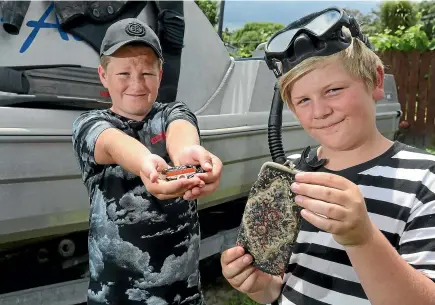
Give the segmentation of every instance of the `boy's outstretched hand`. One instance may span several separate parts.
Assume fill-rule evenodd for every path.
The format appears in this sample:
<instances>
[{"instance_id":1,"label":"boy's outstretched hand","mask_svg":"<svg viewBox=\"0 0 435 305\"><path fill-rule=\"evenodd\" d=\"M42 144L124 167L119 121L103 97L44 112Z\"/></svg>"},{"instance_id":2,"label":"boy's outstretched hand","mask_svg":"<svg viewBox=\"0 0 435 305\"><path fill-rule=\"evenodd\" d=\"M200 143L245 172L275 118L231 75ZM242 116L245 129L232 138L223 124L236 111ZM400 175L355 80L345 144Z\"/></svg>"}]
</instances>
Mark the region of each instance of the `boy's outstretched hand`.
<instances>
[{"instance_id":1,"label":"boy's outstretched hand","mask_svg":"<svg viewBox=\"0 0 435 305\"><path fill-rule=\"evenodd\" d=\"M202 188L206 183L196 176L188 179L184 178L172 181L166 181L158 179L159 172L169 167L165 160L159 156L154 154L150 154L145 157L142 163L142 167L140 171L140 176L147 190L158 199L165 200L172 198L183 197L189 190L196 188Z\"/></svg>"}]
</instances>

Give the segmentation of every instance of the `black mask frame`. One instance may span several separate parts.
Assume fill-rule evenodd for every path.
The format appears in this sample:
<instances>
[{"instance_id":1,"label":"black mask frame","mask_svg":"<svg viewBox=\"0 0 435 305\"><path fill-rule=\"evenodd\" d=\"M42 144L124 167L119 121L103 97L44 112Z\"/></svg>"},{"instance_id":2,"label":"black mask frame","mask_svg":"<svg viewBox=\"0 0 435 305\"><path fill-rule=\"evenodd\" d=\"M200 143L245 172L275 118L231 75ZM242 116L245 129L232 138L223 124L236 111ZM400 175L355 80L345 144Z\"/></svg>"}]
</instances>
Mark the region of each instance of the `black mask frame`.
<instances>
[{"instance_id":1,"label":"black mask frame","mask_svg":"<svg viewBox=\"0 0 435 305\"><path fill-rule=\"evenodd\" d=\"M362 41L371 49L373 49L366 36L361 33L358 23L353 17L348 15L344 10L336 7L331 7L306 16L288 25L288 26L277 32L270 38L265 47L265 59L268 66L274 73L277 78L307 58L315 56L325 56L334 54L350 46L352 41L352 37L356 37ZM351 35L349 35L341 29L344 26L350 30ZM277 65L279 61L281 64L282 73Z\"/></svg>"}]
</instances>

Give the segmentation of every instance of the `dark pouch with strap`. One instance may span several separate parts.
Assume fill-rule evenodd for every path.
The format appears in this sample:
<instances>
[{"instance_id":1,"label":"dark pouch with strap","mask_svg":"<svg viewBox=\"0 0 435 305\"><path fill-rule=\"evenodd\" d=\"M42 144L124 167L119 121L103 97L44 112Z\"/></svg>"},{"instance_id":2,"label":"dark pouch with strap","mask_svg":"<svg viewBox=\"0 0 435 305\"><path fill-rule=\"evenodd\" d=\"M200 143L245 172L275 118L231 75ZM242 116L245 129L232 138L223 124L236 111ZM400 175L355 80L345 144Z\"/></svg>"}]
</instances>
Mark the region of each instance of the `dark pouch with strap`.
<instances>
[{"instance_id":1,"label":"dark pouch with strap","mask_svg":"<svg viewBox=\"0 0 435 305\"><path fill-rule=\"evenodd\" d=\"M165 9L160 12L158 16L158 20L159 28L158 33L163 49L167 50L170 54L179 54L184 46L184 37L185 25L184 16L180 13L176 11L168 9Z\"/></svg>"},{"instance_id":2,"label":"dark pouch with strap","mask_svg":"<svg viewBox=\"0 0 435 305\"><path fill-rule=\"evenodd\" d=\"M158 100L163 103L170 103L176 100L181 67L181 56L184 45L185 22L184 17L184 5L183 1L157 1L159 12L157 17L158 23L157 33L159 37L163 52L164 61L163 68L163 75L161 84L159 89Z\"/></svg>"},{"instance_id":3,"label":"dark pouch with strap","mask_svg":"<svg viewBox=\"0 0 435 305\"><path fill-rule=\"evenodd\" d=\"M246 252L253 256L253 266L262 271L274 275L279 275L283 273L289 261L291 253L291 249L296 240L300 228L301 218L300 213L301 209L295 202L295 196L290 187L293 182L297 171L291 162L290 165L284 165L273 162L266 162L262 165L257 179L251 188L245 208L238 234L237 241L237 245L242 246Z\"/></svg>"}]
</instances>

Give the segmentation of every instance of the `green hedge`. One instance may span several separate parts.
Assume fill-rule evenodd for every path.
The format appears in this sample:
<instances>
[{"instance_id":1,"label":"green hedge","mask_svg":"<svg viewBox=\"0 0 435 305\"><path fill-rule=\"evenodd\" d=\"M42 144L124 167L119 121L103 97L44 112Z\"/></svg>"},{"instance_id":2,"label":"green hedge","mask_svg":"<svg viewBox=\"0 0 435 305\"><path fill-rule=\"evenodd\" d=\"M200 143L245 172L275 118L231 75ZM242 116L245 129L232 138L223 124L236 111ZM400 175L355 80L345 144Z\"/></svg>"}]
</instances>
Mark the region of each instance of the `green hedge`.
<instances>
[{"instance_id":1,"label":"green hedge","mask_svg":"<svg viewBox=\"0 0 435 305\"><path fill-rule=\"evenodd\" d=\"M371 35L369 38L372 44L373 44L377 51L384 51L391 50L406 51L417 50L422 52L431 50L435 50L435 39L429 39L423 29L423 23L419 22L417 24L406 29L404 26L399 26L399 28L394 32L388 29L386 29L383 33Z\"/></svg>"}]
</instances>

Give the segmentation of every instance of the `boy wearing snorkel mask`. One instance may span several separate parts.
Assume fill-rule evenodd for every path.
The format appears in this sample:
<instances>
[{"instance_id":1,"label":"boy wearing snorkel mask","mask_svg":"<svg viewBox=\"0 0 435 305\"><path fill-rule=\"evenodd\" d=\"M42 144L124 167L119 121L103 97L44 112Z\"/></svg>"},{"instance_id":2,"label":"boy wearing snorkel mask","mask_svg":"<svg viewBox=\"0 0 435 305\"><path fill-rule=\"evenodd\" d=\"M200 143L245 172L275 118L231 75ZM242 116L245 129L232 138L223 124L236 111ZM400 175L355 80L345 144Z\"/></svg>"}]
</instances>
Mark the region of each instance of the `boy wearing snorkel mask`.
<instances>
[{"instance_id":1,"label":"boy wearing snorkel mask","mask_svg":"<svg viewBox=\"0 0 435 305\"><path fill-rule=\"evenodd\" d=\"M298 174L291 188L296 195L296 202L301 208L302 223L286 271L280 276L273 276L257 269L252 264L253 258L239 245L227 250L221 256L222 273L232 286L262 304L293 304L297 305L332 304L340 305L359 304L429 305L435 302L435 157L421 150L388 139L379 132L376 125L376 102L384 97L384 68L380 59L370 48L367 39L360 33L357 25L341 11L326 10L312 15L292 24L268 42L269 55L281 61L282 73L279 82L282 99L298 118L302 126L321 145L313 152L318 160L325 159L326 163L314 171ZM275 52L271 47L283 37L287 39L286 51ZM302 28L309 30L296 31Z\"/></svg>"}]
</instances>

